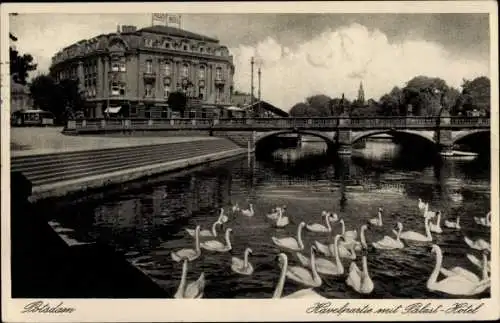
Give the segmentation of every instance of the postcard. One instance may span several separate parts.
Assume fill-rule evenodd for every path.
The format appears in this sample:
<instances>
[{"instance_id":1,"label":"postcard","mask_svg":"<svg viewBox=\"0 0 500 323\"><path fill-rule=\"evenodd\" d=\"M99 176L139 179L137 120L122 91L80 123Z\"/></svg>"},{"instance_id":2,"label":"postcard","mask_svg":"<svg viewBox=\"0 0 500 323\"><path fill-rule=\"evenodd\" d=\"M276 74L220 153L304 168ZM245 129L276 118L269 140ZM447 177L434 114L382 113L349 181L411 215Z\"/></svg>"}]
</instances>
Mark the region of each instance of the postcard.
<instances>
[{"instance_id":1,"label":"postcard","mask_svg":"<svg viewBox=\"0 0 500 323\"><path fill-rule=\"evenodd\" d=\"M500 317L498 206L498 14L493 1L329 2L301 2L35 3L1 4L2 320L6 322L353 321L495 320Z\"/></svg>"}]
</instances>

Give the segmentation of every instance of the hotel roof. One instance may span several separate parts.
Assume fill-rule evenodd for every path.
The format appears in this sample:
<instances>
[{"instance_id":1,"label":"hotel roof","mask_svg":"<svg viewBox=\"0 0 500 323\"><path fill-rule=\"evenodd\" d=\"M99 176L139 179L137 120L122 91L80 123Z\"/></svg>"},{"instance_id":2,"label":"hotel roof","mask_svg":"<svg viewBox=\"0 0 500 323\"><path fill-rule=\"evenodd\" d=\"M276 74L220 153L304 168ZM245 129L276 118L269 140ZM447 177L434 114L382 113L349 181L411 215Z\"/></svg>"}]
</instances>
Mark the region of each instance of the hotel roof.
<instances>
[{"instance_id":1,"label":"hotel roof","mask_svg":"<svg viewBox=\"0 0 500 323\"><path fill-rule=\"evenodd\" d=\"M203 40L211 42L219 42L219 40L214 38L195 33L189 31L174 27L168 26L155 25L137 30L140 32L147 32L161 34L187 38L199 40Z\"/></svg>"}]
</instances>

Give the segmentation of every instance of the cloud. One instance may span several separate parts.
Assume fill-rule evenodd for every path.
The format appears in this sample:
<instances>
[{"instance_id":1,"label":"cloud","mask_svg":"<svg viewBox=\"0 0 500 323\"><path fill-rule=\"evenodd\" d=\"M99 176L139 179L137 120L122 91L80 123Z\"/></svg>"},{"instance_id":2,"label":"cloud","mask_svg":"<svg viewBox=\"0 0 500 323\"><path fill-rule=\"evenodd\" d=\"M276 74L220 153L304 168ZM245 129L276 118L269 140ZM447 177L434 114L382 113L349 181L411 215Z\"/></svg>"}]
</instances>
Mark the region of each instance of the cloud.
<instances>
[{"instance_id":1,"label":"cloud","mask_svg":"<svg viewBox=\"0 0 500 323\"><path fill-rule=\"evenodd\" d=\"M312 39L296 45L292 48L285 47L269 37L253 46L241 46L230 49L235 58L236 71L235 76L235 85L238 90L250 91L250 60L253 55L261 61L262 71L262 98L287 111L296 103L304 101L307 96L321 93L336 97L344 93L349 98L355 98L361 80L363 82L366 97L379 98L396 86L402 86L414 76L423 75L443 78L450 86L459 87L463 78L472 78L482 75L489 75L489 61L480 60L462 59L447 51L438 43L422 40L410 40L397 43L390 43L386 35L378 30L370 30L361 24L353 24L332 30L328 29Z\"/></svg>"}]
</instances>

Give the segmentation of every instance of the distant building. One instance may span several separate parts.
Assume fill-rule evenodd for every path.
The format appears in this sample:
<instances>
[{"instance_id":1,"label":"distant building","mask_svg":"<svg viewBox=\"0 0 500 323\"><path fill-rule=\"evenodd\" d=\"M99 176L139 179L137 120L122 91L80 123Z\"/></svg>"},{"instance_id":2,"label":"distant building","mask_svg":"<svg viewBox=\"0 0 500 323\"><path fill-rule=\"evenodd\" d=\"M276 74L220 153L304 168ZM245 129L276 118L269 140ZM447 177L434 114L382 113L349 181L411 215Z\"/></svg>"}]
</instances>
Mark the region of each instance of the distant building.
<instances>
[{"instance_id":1,"label":"distant building","mask_svg":"<svg viewBox=\"0 0 500 323\"><path fill-rule=\"evenodd\" d=\"M63 49L52 58L51 74L58 80L67 78L78 79L87 102L87 107L85 113L87 117L102 117L107 114L120 115L126 117L157 118L170 118L174 112L167 104L168 95L174 91L183 91L188 97L188 112L191 117L207 117L220 115L226 107L231 105L230 99L233 86L234 67L233 60L227 47L220 44L219 40L194 33L175 27L157 25L140 29L133 26L124 26L116 32L97 36L90 39L81 41Z\"/></svg>"},{"instance_id":2,"label":"distant building","mask_svg":"<svg viewBox=\"0 0 500 323\"><path fill-rule=\"evenodd\" d=\"M357 101L363 104L364 104L365 100L365 95L363 87L362 82L360 82L360 88L359 86Z\"/></svg>"},{"instance_id":3,"label":"distant building","mask_svg":"<svg viewBox=\"0 0 500 323\"><path fill-rule=\"evenodd\" d=\"M30 96L30 92L28 86L22 85L11 80L10 103L10 113L22 110L27 110L32 108L32 100Z\"/></svg>"}]
</instances>

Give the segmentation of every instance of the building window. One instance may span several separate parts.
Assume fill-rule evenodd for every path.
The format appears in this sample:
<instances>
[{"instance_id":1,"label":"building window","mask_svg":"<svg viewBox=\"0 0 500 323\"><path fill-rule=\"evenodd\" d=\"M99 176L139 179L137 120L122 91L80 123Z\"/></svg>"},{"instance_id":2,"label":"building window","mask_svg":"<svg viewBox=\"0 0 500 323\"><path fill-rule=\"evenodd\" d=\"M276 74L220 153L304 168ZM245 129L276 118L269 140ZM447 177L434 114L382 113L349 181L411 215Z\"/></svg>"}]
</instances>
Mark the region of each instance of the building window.
<instances>
[{"instance_id":1,"label":"building window","mask_svg":"<svg viewBox=\"0 0 500 323\"><path fill-rule=\"evenodd\" d=\"M187 78L189 73L189 68L187 64L183 64L182 70L182 74L181 74L183 78Z\"/></svg>"},{"instance_id":2,"label":"building window","mask_svg":"<svg viewBox=\"0 0 500 323\"><path fill-rule=\"evenodd\" d=\"M167 49L171 48L170 47L170 42L166 41L163 43L163 47Z\"/></svg>"},{"instance_id":3,"label":"building window","mask_svg":"<svg viewBox=\"0 0 500 323\"><path fill-rule=\"evenodd\" d=\"M171 74L171 63L168 61L167 60L164 64L164 73L167 77L168 76Z\"/></svg>"},{"instance_id":4,"label":"building window","mask_svg":"<svg viewBox=\"0 0 500 323\"><path fill-rule=\"evenodd\" d=\"M183 48L183 50L187 51L188 49L188 45L184 45Z\"/></svg>"},{"instance_id":5,"label":"building window","mask_svg":"<svg viewBox=\"0 0 500 323\"><path fill-rule=\"evenodd\" d=\"M146 85L145 83L145 96L148 97L152 97L153 95L153 85L151 83L147 83Z\"/></svg>"},{"instance_id":6,"label":"building window","mask_svg":"<svg viewBox=\"0 0 500 323\"><path fill-rule=\"evenodd\" d=\"M205 98L205 88L204 86L200 86L199 89L199 98L200 100L204 100Z\"/></svg>"},{"instance_id":7,"label":"building window","mask_svg":"<svg viewBox=\"0 0 500 323\"><path fill-rule=\"evenodd\" d=\"M223 89L221 88L217 88L216 91L216 100L217 102L221 102L223 98Z\"/></svg>"},{"instance_id":8,"label":"building window","mask_svg":"<svg viewBox=\"0 0 500 323\"><path fill-rule=\"evenodd\" d=\"M200 65L198 77L202 80L205 79L206 70L205 66L202 65L201 67Z\"/></svg>"},{"instance_id":9,"label":"building window","mask_svg":"<svg viewBox=\"0 0 500 323\"><path fill-rule=\"evenodd\" d=\"M136 115L137 113L137 108L134 106L130 108L130 114L132 115Z\"/></svg>"},{"instance_id":10,"label":"building window","mask_svg":"<svg viewBox=\"0 0 500 323\"><path fill-rule=\"evenodd\" d=\"M146 73L150 73L150 75L153 71L152 60L147 60L146 63Z\"/></svg>"},{"instance_id":11,"label":"building window","mask_svg":"<svg viewBox=\"0 0 500 323\"><path fill-rule=\"evenodd\" d=\"M153 47L153 40L151 39L145 39L145 47Z\"/></svg>"},{"instance_id":12,"label":"building window","mask_svg":"<svg viewBox=\"0 0 500 323\"><path fill-rule=\"evenodd\" d=\"M170 92L170 86L168 85L164 85L164 98L167 99L168 99Z\"/></svg>"},{"instance_id":13,"label":"building window","mask_svg":"<svg viewBox=\"0 0 500 323\"><path fill-rule=\"evenodd\" d=\"M126 70L126 65L127 64L123 63L118 64L120 65L120 70L121 72L125 72Z\"/></svg>"},{"instance_id":14,"label":"building window","mask_svg":"<svg viewBox=\"0 0 500 323\"><path fill-rule=\"evenodd\" d=\"M161 118L165 118L165 119L169 117L168 109L167 108L163 108L161 112Z\"/></svg>"},{"instance_id":15,"label":"building window","mask_svg":"<svg viewBox=\"0 0 500 323\"><path fill-rule=\"evenodd\" d=\"M216 70L216 77L215 75L216 80L222 80L222 69L221 67L217 67Z\"/></svg>"},{"instance_id":16,"label":"building window","mask_svg":"<svg viewBox=\"0 0 500 323\"><path fill-rule=\"evenodd\" d=\"M121 88L119 84L115 82L114 81L111 85L111 95L120 95L120 90Z\"/></svg>"},{"instance_id":17,"label":"building window","mask_svg":"<svg viewBox=\"0 0 500 323\"><path fill-rule=\"evenodd\" d=\"M111 70L116 72L120 70L120 64L118 62L114 62L113 61Z\"/></svg>"},{"instance_id":18,"label":"building window","mask_svg":"<svg viewBox=\"0 0 500 323\"><path fill-rule=\"evenodd\" d=\"M204 48L202 47L200 47L200 53L204 53Z\"/></svg>"}]
</instances>

